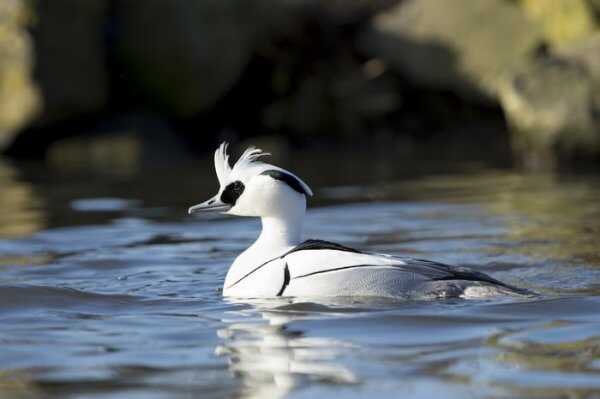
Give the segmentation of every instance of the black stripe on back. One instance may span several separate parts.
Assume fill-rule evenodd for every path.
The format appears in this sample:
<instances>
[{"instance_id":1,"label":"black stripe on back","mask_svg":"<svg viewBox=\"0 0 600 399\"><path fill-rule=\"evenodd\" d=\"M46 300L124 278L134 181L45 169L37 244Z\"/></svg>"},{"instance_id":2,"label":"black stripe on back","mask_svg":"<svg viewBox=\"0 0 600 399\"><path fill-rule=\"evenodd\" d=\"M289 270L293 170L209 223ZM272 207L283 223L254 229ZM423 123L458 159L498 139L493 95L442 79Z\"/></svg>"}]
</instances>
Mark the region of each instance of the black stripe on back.
<instances>
[{"instance_id":1,"label":"black stripe on back","mask_svg":"<svg viewBox=\"0 0 600 399\"><path fill-rule=\"evenodd\" d=\"M378 265L362 264L358 264L360 265L355 265L345 266L329 269L316 271L302 275L297 276L292 279L296 279L301 278L312 276L314 275L327 273L356 268L373 267L380 267L378 268L385 267L391 267L389 266L395 267L392 265Z\"/></svg>"},{"instance_id":2,"label":"black stripe on back","mask_svg":"<svg viewBox=\"0 0 600 399\"><path fill-rule=\"evenodd\" d=\"M303 242L292 249L283 255L281 256L283 257L290 254L294 252L306 250L335 250L347 252L358 253L363 254L364 252L332 242L321 240L310 239Z\"/></svg>"}]
</instances>

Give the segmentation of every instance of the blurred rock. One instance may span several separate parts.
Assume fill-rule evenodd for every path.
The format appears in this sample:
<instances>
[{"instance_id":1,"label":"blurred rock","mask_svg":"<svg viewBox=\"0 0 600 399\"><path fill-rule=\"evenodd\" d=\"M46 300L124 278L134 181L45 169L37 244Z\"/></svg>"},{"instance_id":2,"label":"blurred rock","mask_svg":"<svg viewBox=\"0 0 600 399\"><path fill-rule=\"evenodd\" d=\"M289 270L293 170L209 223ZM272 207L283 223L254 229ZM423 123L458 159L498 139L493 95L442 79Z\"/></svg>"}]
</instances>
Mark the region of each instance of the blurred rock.
<instances>
[{"instance_id":1,"label":"blurred rock","mask_svg":"<svg viewBox=\"0 0 600 399\"><path fill-rule=\"evenodd\" d=\"M125 82L132 84L133 90L145 98L157 108L176 118L187 118L209 110L227 94L238 82L252 55L259 53L277 63L277 55L270 53L273 42L288 40L293 43L302 34L306 25L313 24L332 34L336 27L359 21L398 0L381 0L327 1L321 0L297 1L256 0L252 1L218 0L199 1L177 0L119 0L116 13L119 23L119 58L125 69ZM301 96L310 95L310 82L305 83Z\"/></svg>"},{"instance_id":2,"label":"blurred rock","mask_svg":"<svg viewBox=\"0 0 600 399\"><path fill-rule=\"evenodd\" d=\"M600 14L600 0L248 0L0 0L0 150L12 141L12 155L45 156L57 163L63 158L76 167L101 160L122 164L122 170L135 170L146 150L129 139L108 145L101 140L88 148L85 143L70 141L69 136L87 137L107 120L138 113L155 115L161 131L202 132L202 136L187 135L185 140L202 150L218 131L229 129L244 139L259 133L287 135L299 142L308 137L350 139L379 131L422 137L434 127L422 121L437 121L440 131L452 123L464 123L456 109L474 120L494 119L504 130L500 104L514 132L514 143L519 152L550 153L555 149L597 151L596 125L600 99L600 33L595 32ZM36 89L29 76L32 65L29 40L25 30L27 4L34 8L35 76L42 93L43 111L38 119L31 121L36 107ZM167 158L161 144L156 158ZM134 130L146 138L150 129ZM18 130L26 131L13 141ZM102 154L116 154L114 160Z\"/></svg>"},{"instance_id":3,"label":"blurred rock","mask_svg":"<svg viewBox=\"0 0 600 399\"><path fill-rule=\"evenodd\" d=\"M37 125L48 125L102 111L107 106L109 94L109 76L104 38L108 11L108 0L43 0L34 2L38 19L34 32L36 55L36 77L43 94L43 113Z\"/></svg>"},{"instance_id":4,"label":"blurred rock","mask_svg":"<svg viewBox=\"0 0 600 399\"><path fill-rule=\"evenodd\" d=\"M189 117L214 105L236 83L247 64L254 47L254 39L263 21L254 3L225 0L194 1L184 0L119 0L117 8L120 35L118 53L126 74L125 79L140 93L161 110L175 117Z\"/></svg>"},{"instance_id":5,"label":"blurred rock","mask_svg":"<svg viewBox=\"0 0 600 399\"><path fill-rule=\"evenodd\" d=\"M20 0L1 0L0 5L0 152L8 146L20 128L30 121L37 109L38 103L38 93L32 81L31 74L33 64L31 44L30 38L26 30L28 11L24 2Z\"/></svg>"},{"instance_id":6,"label":"blurred rock","mask_svg":"<svg viewBox=\"0 0 600 399\"><path fill-rule=\"evenodd\" d=\"M567 47L554 51L557 55L574 61L585 67L586 71L590 74L593 79L596 86L600 85L600 32L598 32L574 43Z\"/></svg>"},{"instance_id":7,"label":"blurred rock","mask_svg":"<svg viewBox=\"0 0 600 399\"><path fill-rule=\"evenodd\" d=\"M349 57L337 56L330 60L323 60L310 67L311 73L303 76L294 77L297 87L268 106L263 113L263 124L276 131L290 131L305 137L311 135L351 138L364 133L369 122L382 118L400 108L402 100L397 81L385 74L386 66L379 60L373 59L361 65L357 60Z\"/></svg>"},{"instance_id":8,"label":"blurred rock","mask_svg":"<svg viewBox=\"0 0 600 399\"><path fill-rule=\"evenodd\" d=\"M528 16L539 23L546 41L553 46L559 47L576 40L584 38L591 34L596 28L594 18L593 10L586 0L520 0L523 8Z\"/></svg>"},{"instance_id":9,"label":"blurred rock","mask_svg":"<svg viewBox=\"0 0 600 399\"><path fill-rule=\"evenodd\" d=\"M596 21L598 21L598 17L600 17L600 0L587 0L587 3L590 8L592 11L595 17Z\"/></svg>"},{"instance_id":10,"label":"blurred rock","mask_svg":"<svg viewBox=\"0 0 600 399\"><path fill-rule=\"evenodd\" d=\"M600 148L600 136L598 130L599 103L594 98L597 84L585 66L573 59L562 58L555 55L550 55L536 59L526 65L500 88L500 97L508 121L513 131L513 141L516 151L523 156L523 161L533 167L546 163L551 162L556 150L564 153L581 152L597 152Z\"/></svg>"},{"instance_id":11,"label":"blurred rock","mask_svg":"<svg viewBox=\"0 0 600 399\"><path fill-rule=\"evenodd\" d=\"M526 162L536 164L552 162L556 154L579 154L596 155L600 154L600 33L596 33L586 38L582 39L537 58L522 67L511 79L506 81L500 91L501 100L507 119L513 130L513 142L516 150Z\"/></svg>"},{"instance_id":12,"label":"blurred rock","mask_svg":"<svg viewBox=\"0 0 600 399\"><path fill-rule=\"evenodd\" d=\"M495 100L499 82L541 43L541 36L536 26L531 24L516 4L502 0L456 0L450 1L428 0L406 0L387 11L381 12L358 39L358 45L365 53L379 57L389 63L390 67L405 75L417 85L456 92L464 98L480 101Z\"/></svg>"}]
</instances>

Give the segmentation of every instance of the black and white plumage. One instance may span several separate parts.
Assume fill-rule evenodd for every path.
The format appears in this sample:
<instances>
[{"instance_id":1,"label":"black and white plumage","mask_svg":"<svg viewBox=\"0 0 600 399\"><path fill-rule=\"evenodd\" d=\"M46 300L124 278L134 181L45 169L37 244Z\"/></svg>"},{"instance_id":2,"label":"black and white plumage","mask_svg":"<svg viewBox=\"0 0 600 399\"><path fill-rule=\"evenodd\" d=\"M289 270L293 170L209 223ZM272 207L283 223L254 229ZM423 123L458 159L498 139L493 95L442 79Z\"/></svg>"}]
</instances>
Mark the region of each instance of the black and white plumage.
<instances>
[{"instance_id":1,"label":"black and white plumage","mask_svg":"<svg viewBox=\"0 0 600 399\"><path fill-rule=\"evenodd\" d=\"M244 274L233 279L223 288L228 291L234 291L243 296L257 296L256 281L270 281L260 288L260 296L371 296L417 298L446 297L477 297L508 294L518 294L529 295L528 291L511 286L482 273L468 268L452 266L422 259L406 258L360 251L334 243L320 240L307 240L278 257L263 262Z\"/></svg>"},{"instance_id":2,"label":"black and white plumage","mask_svg":"<svg viewBox=\"0 0 600 399\"><path fill-rule=\"evenodd\" d=\"M190 208L189 212L218 211L232 215L261 217L263 229L255 243L237 257L227 273L222 295L236 297L270 297L283 296L306 297L331 296L368 296L412 298L459 297L473 298L500 295L529 295L528 291L511 286L482 273L463 267L450 266L432 261L365 252L322 240L301 241L302 226L306 207L306 196L312 195L311 188L293 173L257 160L261 156L268 155L257 149L251 148L245 151L233 167L228 164L227 144L223 143L215 153L215 167L221 188L216 196L203 203Z\"/></svg>"}]
</instances>

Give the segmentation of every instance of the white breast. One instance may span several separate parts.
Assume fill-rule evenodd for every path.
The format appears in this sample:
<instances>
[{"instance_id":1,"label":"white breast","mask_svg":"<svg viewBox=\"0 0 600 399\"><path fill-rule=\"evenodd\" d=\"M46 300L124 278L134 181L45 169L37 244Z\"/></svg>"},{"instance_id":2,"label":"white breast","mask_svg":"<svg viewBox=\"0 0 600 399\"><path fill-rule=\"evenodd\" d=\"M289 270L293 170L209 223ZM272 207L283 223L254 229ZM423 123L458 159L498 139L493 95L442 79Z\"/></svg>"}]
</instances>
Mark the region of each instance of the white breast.
<instances>
[{"instance_id":1,"label":"white breast","mask_svg":"<svg viewBox=\"0 0 600 399\"><path fill-rule=\"evenodd\" d=\"M259 264L252 268L245 274L236 275L235 278L228 276L222 292L224 296L251 298L270 297L278 296L284 284L285 261L279 257L263 264Z\"/></svg>"}]
</instances>

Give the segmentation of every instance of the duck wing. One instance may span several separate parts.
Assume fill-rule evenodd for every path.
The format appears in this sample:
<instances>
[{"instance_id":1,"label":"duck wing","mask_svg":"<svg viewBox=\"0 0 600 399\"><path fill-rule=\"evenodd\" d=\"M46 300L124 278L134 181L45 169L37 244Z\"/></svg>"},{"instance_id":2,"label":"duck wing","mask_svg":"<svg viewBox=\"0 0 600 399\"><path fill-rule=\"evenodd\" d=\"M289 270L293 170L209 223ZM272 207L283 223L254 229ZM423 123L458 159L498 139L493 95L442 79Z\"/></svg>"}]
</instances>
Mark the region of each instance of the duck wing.
<instances>
[{"instance_id":1,"label":"duck wing","mask_svg":"<svg viewBox=\"0 0 600 399\"><path fill-rule=\"evenodd\" d=\"M466 286L468 281L474 284L486 284L499 287L522 294L528 292L504 283L484 273L473 270L469 268L444 264L427 260L378 254L365 252L331 242L319 240L308 240L289 251L280 258L284 260L287 275L279 295L289 294L299 287L316 287L322 281L324 288L328 286L333 290L341 286L358 287L362 290L367 285L386 292L397 291L411 291L425 283L459 281ZM286 289L291 284L291 290Z\"/></svg>"}]
</instances>

